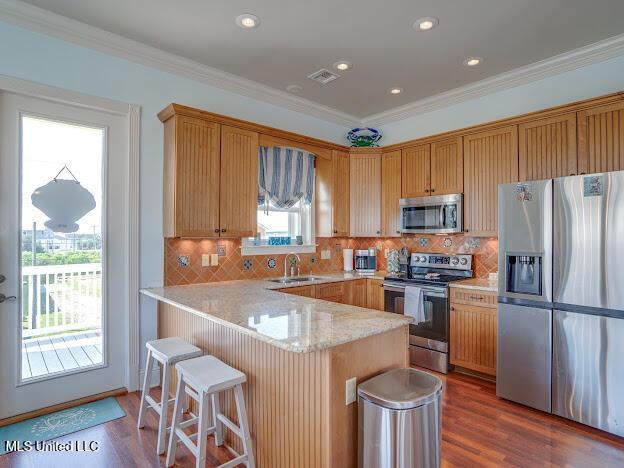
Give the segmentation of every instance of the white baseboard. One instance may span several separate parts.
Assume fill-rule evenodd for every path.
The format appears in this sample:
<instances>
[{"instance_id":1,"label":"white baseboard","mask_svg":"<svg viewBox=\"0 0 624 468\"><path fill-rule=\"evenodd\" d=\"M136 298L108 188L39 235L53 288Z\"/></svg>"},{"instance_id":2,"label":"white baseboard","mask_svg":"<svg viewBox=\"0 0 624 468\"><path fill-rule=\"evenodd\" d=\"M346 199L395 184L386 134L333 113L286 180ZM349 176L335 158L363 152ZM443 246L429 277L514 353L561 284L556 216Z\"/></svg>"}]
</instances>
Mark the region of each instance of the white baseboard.
<instances>
[{"instance_id":1,"label":"white baseboard","mask_svg":"<svg viewBox=\"0 0 624 468\"><path fill-rule=\"evenodd\" d=\"M152 373L150 381L150 388L159 386L160 384L160 366L154 366L156 367L152 369ZM141 369L139 373L139 380L141 388L142 388L143 382L144 381L145 369Z\"/></svg>"}]
</instances>

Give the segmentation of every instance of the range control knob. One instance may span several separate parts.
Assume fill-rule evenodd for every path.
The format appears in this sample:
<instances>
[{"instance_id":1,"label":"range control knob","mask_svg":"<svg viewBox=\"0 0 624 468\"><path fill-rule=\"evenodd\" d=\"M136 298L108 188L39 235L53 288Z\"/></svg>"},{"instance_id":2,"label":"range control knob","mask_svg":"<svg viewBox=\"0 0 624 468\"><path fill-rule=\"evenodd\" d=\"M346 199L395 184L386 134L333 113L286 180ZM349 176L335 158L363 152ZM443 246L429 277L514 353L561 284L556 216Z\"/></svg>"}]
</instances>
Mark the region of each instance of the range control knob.
<instances>
[{"instance_id":1,"label":"range control knob","mask_svg":"<svg viewBox=\"0 0 624 468\"><path fill-rule=\"evenodd\" d=\"M460 264L462 265L466 265L468 262L466 258L461 258L460 260Z\"/></svg>"},{"instance_id":2,"label":"range control knob","mask_svg":"<svg viewBox=\"0 0 624 468\"><path fill-rule=\"evenodd\" d=\"M459 261L460 260L456 257L452 257L451 260L451 264L454 265L458 265Z\"/></svg>"},{"instance_id":3,"label":"range control knob","mask_svg":"<svg viewBox=\"0 0 624 468\"><path fill-rule=\"evenodd\" d=\"M427 261L427 257L423 256L421 256L420 259L421 262L425 263Z\"/></svg>"}]
</instances>

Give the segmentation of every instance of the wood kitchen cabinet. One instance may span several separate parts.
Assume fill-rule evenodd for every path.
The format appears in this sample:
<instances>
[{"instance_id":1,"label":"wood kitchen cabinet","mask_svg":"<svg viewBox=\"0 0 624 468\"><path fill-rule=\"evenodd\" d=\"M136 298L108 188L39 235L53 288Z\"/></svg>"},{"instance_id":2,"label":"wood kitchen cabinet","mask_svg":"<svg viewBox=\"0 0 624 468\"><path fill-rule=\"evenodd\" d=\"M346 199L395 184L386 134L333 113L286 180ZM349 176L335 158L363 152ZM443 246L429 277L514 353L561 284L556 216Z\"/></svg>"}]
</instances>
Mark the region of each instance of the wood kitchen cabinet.
<instances>
[{"instance_id":1,"label":"wood kitchen cabinet","mask_svg":"<svg viewBox=\"0 0 624 468\"><path fill-rule=\"evenodd\" d=\"M316 285L316 298L339 303L343 303L345 299L344 290L344 282L333 282L331 283L320 284Z\"/></svg>"},{"instance_id":2,"label":"wood kitchen cabinet","mask_svg":"<svg viewBox=\"0 0 624 468\"><path fill-rule=\"evenodd\" d=\"M303 286L284 288L278 289L278 291L290 294L304 297L315 298L316 296L316 285L309 285L307 286Z\"/></svg>"},{"instance_id":3,"label":"wood kitchen cabinet","mask_svg":"<svg viewBox=\"0 0 624 468\"><path fill-rule=\"evenodd\" d=\"M255 235L257 228L258 166L258 133L223 125L221 129L220 211L220 235L228 237L249 237Z\"/></svg>"},{"instance_id":4,"label":"wood kitchen cabinet","mask_svg":"<svg viewBox=\"0 0 624 468\"><path fill-rule=\"evenodd\" d=\"M463 192L463 149L461 136L449 139L435 142L431 144L430 166L431 174L431 184L429 194L436 195L457 194Z\"/></svg>"},{"instance_id":5,"label":"wood kitchen cabinet","mask_svg":"<svg viewBox=\"0 0 624 468\"><path fill-rule=\"evenodd\" d=\"M619 102L591 108L578 112L578 173L584 174L624 170L624 102Z\"/></svg>"},{"instance_id":6,"label":"wood kitchen cabinet","mask_svg":"<svg viewBox=\"0 0 624 468\"><path fill-rule=\"evenodd\" d=\"M219 124L199 118L172 113L164 121L164 179L163 228L165 237L235 237L252 236L256 230L258 151L258 133Z\"/></svg>"},{"instance_id":7,"label":"wood kitchen cabinet","mask_svg":"<svg viewBox=\"0 0 624 468\"><path fill-rule=\"evenodd\" d=\"M464 221L465 231L475 236L497 236L498 232L498 184L518 182L518 127L514 125L493 130L485 131L464 136L463 140L464 152Z\"/></svg>"},{"instance_id":8,"label":"wood kitchen cabinet","mask_svg":"<svg viewBox=\"0 0 624 468\"><path fill-rule=\"evenodd\" d=\"M425 196L429 194L431 181L430 176L430 165L431 145L425 144L406 148L402 150L402 178L401 182L402 190L402 198L407 198Z\"/></svg>"},{"instance_id":9,"label":"wood kitchen cabinet","mask_svg":"<svg viewBox=\"0 0 624 468\"><path fill-rule=\"evenodd\" d=\"M455 288L451 287L450 331L450 364L492 376L496 375L497 333L497 314L496 293L494 292Z\"/></svg>"},{"instance_id":10,"label":"wood kitchen cabinet","mask_svg":"<svg viewBox=\"0 0 624 468\"><path fill-rule=\"evenodd\" d=\"M381 179L382 183L381 202L381 235L384 237L401 237L401 212L399 202L401 195L401 167L402 159L401 150L382 154L381 165Z\"/></svg>"},{"instance_id":11,"label":"wood kitchen cabinet","mask_svg":"<svg viewBox=\"0 0 624 468\"><path fill-rule=\"evenodd\" d=\"M359 279L357 280L344 281L344 303L347 304L362 307L367 307L367 279Z\"/></svg>"},{"instance_id":12,"label":"wood kitchen cabinet","mask_svg":"<svg viewBox=\"0 0 624 468\"><path fill-rule=\"evenodd\" d=\"M219 213L220 149L221 126L215 123L182 115L176 115L164 122L164 185L163 228L165 237L218 237L220 232Z\"/></svg>"},{"instance_id":13,"label":"wood kitchen cabinet","mask_svg":"<svg viewBox=\"0 0 624 468\"><path fill-rule=\"evenodd\" d=\"M350 155L350 167L349 194L350 206L349 211L350 215L349 228L351 237L377 237L381 235L381 154L358 154Z\"/></svg>"},{"instance_id":14,"label":"wood kitchen cabinet","mask_svg":"<svg viewBox=\"0 0 624 468\"><path fill-rule=\"evenodd\" d=\"M402 151L402 197L406 198L423 196L462 193L463 189L463 150L461 137L456 137L427 144L407 148Z\"/></svg>"},{"instance_id":15,"label":"wood kitchen cabinet","mask_svg":"<svg viewBox=\"0 0 624 468\"><path fill-rule=\"evenodd\" d=\"M519 164L519 181L525 181L562 177L577 174L577 118L576 113L572 112L563 115L541 119L521 124L518 128Z\"/></svg>"},{"instance_id":16,"label":"wood kitchen cabinet","mask_svg":"<svg viewBox=\"0 0 624 468\"><path fill-rule=\"evenodd\" d=\"M331 158L317 157L316 164L315 184L316 216L316 235L320 237L349 237L349 156L348 152L332 151Z\"/></svg>"},{"instance_id":17,"label":"wood kitchen cabinet","mask_svg":"<svg viewBox=\"0 0 624 468\"><path fill-rule=\"evenodd\" d=\"M367 307L371 309L384 310L384 297L383 280L379 279L370 278L366 279L367 283Z\"/></svg>"}]
</instances>

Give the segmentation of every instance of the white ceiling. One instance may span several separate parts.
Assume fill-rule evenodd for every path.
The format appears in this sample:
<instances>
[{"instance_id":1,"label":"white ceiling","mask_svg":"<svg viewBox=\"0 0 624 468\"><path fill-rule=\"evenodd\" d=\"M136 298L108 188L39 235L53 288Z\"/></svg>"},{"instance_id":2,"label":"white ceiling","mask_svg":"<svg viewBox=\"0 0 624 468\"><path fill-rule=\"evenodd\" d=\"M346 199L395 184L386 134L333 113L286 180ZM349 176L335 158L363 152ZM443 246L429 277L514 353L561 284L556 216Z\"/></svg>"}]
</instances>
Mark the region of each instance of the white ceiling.
<instances>
[{"instance_id":1,"label":"white ceiling","mask_svg":"<svg viewBox=\"0 0 624 468\"><path fill-rule=\"evenodd\" d=\"M385 111L572 50L624 32L624 0L262 0L114 0L96 1L74 0L26 0L31 4L125 37L280 90L294 84L303 86L300 96L359 118ZM317 84L306 77L321 68L331 69L334 62L342 59L354 63L351 71L339 72L343 77L326 85ZM241 13L253 13L261 18L262 23L258 29L244 30L236 26L234 18ZM439 26L429 32L418 32L411 28L414 20L430 15L439 19ZM471 68L461 65L468 56L483 56L484 64ZM389 95L388 89L394 86L402 87L405 91L398 96Z\"/></svg>"}]
</instances>

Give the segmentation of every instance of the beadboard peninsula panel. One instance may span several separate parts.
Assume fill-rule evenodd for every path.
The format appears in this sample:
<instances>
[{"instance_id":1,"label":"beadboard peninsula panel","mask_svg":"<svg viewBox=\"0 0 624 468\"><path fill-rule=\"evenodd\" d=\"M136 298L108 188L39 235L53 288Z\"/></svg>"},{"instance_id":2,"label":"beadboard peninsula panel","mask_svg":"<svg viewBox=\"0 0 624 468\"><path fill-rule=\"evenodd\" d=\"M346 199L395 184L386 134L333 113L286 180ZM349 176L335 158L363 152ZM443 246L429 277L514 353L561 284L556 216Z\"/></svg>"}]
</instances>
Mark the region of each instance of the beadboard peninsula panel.
<instances>
[{"instance_id":1,"label":"beadboard peninsula panel","mask_svg":"<svg viewBox=\"0 0 624 468\"><path fill-rule=\"evenodd\" d=\"M205 354L211 354L246 374L247 380L243 387L257 466L270 468L357 466L357 404L345 405L345 380L355 376L358 383L387 370L408 365L408 332L405 326L349 343L310 353L292 353L212 321L206 317L194 314L163 302L158 303L158 338L178 336L201 348ZM236 423L237 419L233 394L228 392L221 396L222 411ZM225 442L238 452L242 450L239 439L228 429L224 428ZM174 394L177 379L174 371L170 386L170 394ZM406 346L396 346L402 340ZM191 403L191 410L197 410Z\"/></svg>"}]
</instances>

